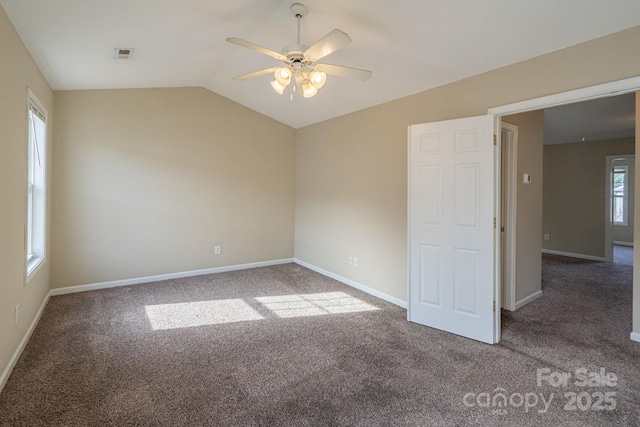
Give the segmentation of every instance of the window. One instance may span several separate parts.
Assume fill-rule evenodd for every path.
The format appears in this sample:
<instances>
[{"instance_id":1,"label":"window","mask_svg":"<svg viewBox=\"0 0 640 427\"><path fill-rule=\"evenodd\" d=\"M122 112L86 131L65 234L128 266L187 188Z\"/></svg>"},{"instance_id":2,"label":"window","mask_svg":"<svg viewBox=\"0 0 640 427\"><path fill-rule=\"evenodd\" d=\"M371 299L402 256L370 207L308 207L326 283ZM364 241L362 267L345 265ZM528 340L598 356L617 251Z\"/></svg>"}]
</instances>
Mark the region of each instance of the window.
<instances>
[{"instance_id":1,"label":"window","mask_svg":"<svg viewBox=\"0 0 640 427\"><path fill-rule=\"evenodd\" d=\"M46 200L45 184L46 178L46 124L47 112L31 91L29 91L28 102L28 155L27 206L27 227L26 245L27 281L45 259L45 232L46 210L45 204Z\"/></svg>"},{"instance_id":2,"label":"window","mask_svg":"<svg viewBox=\"0 0 640 427\"><path fill-rule=\"evenodd\" d=\"M614 225L623 226L628 226L628 221L628 166L615 166L613 169L612 191L613 197L613 221Z\"/></svg>"}]
</instances>

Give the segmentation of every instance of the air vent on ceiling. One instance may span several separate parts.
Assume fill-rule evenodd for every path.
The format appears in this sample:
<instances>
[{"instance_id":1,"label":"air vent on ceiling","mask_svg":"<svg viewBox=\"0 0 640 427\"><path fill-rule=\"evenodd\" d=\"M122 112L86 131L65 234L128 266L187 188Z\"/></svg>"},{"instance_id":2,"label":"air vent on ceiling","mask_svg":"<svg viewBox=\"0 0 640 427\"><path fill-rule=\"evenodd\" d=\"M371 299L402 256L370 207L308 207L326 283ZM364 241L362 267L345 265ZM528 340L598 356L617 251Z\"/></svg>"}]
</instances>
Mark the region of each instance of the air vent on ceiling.
<instances>
[{"instance_id":1,"label":"air vent on ceiling","mask_svg":"<svg viewBox=\"0 0 640 427\"><path fill-rule=\"evenodd\" d=\"M117 60L131 60L133 56L134 49L132 48L115 48L114 59Z\"/></svg>"}]
</instances>

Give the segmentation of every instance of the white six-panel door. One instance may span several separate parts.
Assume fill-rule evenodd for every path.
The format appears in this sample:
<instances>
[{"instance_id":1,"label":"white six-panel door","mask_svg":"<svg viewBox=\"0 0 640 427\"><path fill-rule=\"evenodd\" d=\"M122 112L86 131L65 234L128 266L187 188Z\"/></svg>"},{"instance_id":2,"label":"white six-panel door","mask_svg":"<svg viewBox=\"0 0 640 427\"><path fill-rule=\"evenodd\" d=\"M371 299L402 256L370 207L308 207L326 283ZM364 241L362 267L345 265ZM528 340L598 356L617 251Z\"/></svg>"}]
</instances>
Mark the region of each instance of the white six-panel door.
<instances>
[{"instance_id":1,"label":"white six-panel door","mask_svg":"<svg viewBox=\"0 0 640 427\"><path fill-rule=\"evenodd\" d=\"M476 117L409 126L409 301L408 320L488 343L498 342L494 336L494 172L493 116Z\"/></svg>"}]
</instances>

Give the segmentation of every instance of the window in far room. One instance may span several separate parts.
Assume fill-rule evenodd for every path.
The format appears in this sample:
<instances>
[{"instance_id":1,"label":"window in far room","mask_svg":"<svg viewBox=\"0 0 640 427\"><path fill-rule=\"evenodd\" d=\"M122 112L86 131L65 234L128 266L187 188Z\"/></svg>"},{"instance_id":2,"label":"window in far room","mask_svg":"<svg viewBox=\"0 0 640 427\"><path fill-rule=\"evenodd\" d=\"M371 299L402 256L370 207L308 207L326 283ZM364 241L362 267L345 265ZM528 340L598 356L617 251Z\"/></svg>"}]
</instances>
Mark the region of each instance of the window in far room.
<instances>
[{"instance_id":1,"label":"window in far room","mask_svg":"<svg viewBox=\"0 0 640 427\"><path fill-rule=\"evenodd\" d=\"M628 187L627 183L628 179L628 166L615 166L613 170L613 178L612 183L613 187L612 191L613 197L613 221L614 225L623 226L627 226L628 222Z\"/></svg>"},{"instance_id":2,"label":"window in far room","mask_svg":"<svg viewBox=\"0 0 640 427\"><path fill-rule=\"evenodd\" d=\"M29 280L45 259L46 193L46 163L45 159L46 151L46 126L47 112L32 92L29 90L27 119L28 133L28 158L27 205L26 250L27 280Z\"/></svg>"}]
</instances>

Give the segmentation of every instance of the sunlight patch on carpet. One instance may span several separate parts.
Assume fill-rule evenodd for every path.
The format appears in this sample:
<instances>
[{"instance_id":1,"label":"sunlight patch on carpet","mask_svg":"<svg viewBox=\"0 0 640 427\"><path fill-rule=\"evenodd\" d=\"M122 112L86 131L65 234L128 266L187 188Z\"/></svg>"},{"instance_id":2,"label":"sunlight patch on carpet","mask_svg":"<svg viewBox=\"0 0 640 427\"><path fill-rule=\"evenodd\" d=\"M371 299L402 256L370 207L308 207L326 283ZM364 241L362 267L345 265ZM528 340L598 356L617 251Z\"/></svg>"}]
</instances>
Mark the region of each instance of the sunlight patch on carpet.
<instances>
[{"instance_id":1,"label":"sunlight patch on carpet","mask_svg":"<svg viewBox=\"0 0 640 427\"><path fill-rule=\"evenodd\" d=\"M227 300L218 300L152 305L145 306L146 313L153 330L163 330L212 325L265 319L262 315L243 299L229 299ZM328 292L324 293L258 297L253 299L278 318L290 318L371 311L380 309L374 306L342 292Z\"/></svg>"},{"instance_id":2,"label":"sunlight patch on carpet","mask_svg":"<svg viewBox=\"0 0 640 427\"><path fill-rule=\"evenodd\" d=\"M277 296L260 297L256 299L277 316L283 318L314 316L332 314L348 313L378 310L378 308L342 292L327 292L329 293L308 294Z\"/></svg>"},{"instance_id":3,"label":"sunlight patch on carpet","mask_svg":"<svg viewBox=\"0 0 640 427\"><path fill-rule=\"evenodd\" d=\"M261 315L244 301L241 299L231 299L227 300L217 300L155 305L149 305L145 306L146 313L151 325L154 330L162 330L220 324L263 319Z\"/></svg>"}]
</instances>

